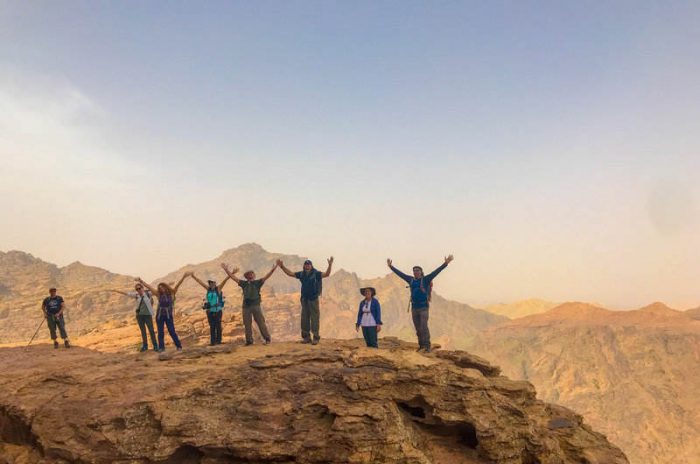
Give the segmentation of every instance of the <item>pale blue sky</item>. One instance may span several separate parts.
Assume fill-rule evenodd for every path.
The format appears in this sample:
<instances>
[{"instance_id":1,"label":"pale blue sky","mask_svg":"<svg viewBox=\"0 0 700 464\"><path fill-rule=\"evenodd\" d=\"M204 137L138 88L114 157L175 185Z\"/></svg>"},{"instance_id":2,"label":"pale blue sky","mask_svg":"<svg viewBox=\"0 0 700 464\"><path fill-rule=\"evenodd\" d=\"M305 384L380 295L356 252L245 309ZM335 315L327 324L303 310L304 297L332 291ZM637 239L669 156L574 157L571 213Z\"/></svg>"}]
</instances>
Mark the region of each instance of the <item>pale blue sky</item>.
<instances>
[{"instance_id":1,"label":"pale blue sky","mask_svg":"<svg viewBox=\"0 0 700 464\"><path fill-rule=\"evenodd\" d=\"M296 2L38 2L0 1L0 153L4 167L0 175L0 250L20 249L63 265L76 259L116 271L155 278L182 264L213 258L222 250L252 240L273 251L310 255L318 261L333 253L339 265L367 277L384 274L387 255L405 269L417 262L431 268L451 251L458 259L441 278L439 293L477 305L535 296L556 300L585 299L616 307L630 307L661 299L680 308L700 304L697 269L700 258L699 218L700 116L700 2Z\"/></svg>"}]
</instances>

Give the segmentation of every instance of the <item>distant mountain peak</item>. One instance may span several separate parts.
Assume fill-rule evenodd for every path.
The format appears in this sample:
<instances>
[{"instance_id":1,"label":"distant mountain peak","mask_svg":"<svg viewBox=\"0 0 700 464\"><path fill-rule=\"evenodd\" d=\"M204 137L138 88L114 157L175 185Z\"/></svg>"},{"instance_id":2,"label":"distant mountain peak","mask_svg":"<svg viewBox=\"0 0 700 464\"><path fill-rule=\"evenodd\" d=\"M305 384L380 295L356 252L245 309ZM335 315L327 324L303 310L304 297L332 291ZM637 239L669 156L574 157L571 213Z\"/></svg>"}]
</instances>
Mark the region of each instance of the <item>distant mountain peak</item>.
<instances>
[{"instance_id":1,"label":"distant mountain peak","mask_svg":"<svg viewBox=\"0 0 700 464\"><path fill-rule=\"evenodd\" d=\"M242 244L237 247L234 247L233 250L241 250L260 251L264 252L268 250L266 250L259 244L255 242L249 242Z\"/></svg>"},{"instance_id":2,"label":"distant mountain peak","mask_svg":"<svg viewBox=\"0 0 700 464\"><path fill-rule=\"evenodd\" d=\"M639 309L639 311L656 314L674 314L679 313L679 311L672 309L662 302L655 302L650 304Z\"/></svg>"}]
</instances>

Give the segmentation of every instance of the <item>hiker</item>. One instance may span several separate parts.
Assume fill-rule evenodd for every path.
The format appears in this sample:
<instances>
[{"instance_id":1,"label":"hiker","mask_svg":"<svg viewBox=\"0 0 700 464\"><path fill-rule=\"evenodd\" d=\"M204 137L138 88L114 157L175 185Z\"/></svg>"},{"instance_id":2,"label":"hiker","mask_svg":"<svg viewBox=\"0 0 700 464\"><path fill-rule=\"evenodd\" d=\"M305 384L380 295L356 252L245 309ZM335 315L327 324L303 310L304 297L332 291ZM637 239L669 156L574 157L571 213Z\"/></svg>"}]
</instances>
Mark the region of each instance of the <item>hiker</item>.
<instances>
[{"instance_id":1,"label":"hiker","mask_svg":"<svg viewBox=\"0 0 700 464\"><path fill-rule=\"evenodd\" d=\"M50 296L45 298L42 303L42 310L46 318L50 333L51 338L53 341L54 349L59 349L59 344L57 340L56 328L58 327L60 334L66 348L70 348L70 344L67 333L65 329L65 322L63 314L64 310L64 301L62 297L57 295L57 289L52 287L48 291Z\"/></svg>"},{"instance_id":2,"label":"hiker","mask_svg":"<svg viewBox=\"0 0 700 464\"><path fill-rule=\"evenodd\" d=\"M364 297L359 306L356 327L356 332L362 327L362 333L366 343L367 347L378 348L378 334L381 330L382 326L381 315L381 308L379 302L376 298L376 290L372 287L360 288L360 292Z\"/></svg>"},{"instance_id":3,"label":"hiker","mask_svg":"<svg viewBox=\"0 0 700 464\"><path fill-rule=\"evenodd\" d=\"M322 279L328 277L330 274L334 258L330 257L328 260L328 268L324 274L314 268L311 260L306 260L303 265L303 270L295 273L286 268L282 260L278 259L277 264L288 276L296 278L301 281L301 331L302 339L301 343L316 345L319 343L320 339L319 331L320 321L319 297L322 292ZM313 333L313 340L309 337Z\"/></svg>"},{"instance_id":4,"label":"hiker","mask_svg":"<svg viewBox=\"0 0 700 464\"><path fill-rule=\"evenodd\" d=\"M222 343L222 324L223 308L225 303L222 290L225 285L230 278L228 274L218 286L214 280L208 280L206 284L197 277L194 273L190 273L191 277L207 291L202 309L207 310L207 318L210 329L210 346L218 345Z\"/></svg>"},{"instance_id":5,"label":"hiker","mask_svg":"<svg viewBox=\"0 0 700 464\"><path fill-rule=\"evenodd\" d=\"M158 307L156 313L156 319L158 342L158 348L161 352L165 350L165 334L164 329L166 327L178 351L182 351L182 346L174 326L174 314L173 310L176 294L181 284L191 273L185 273L173 288L164 282L159 283L155 289L138 277L136 281L146 287L150 292L158 297Z\"/></svg>"},{"instance_id":6,"label":"hiker","mask_svg":"<svg viewBox=\"0 0 700 464\"><path fill-rule=\"evenodd\" d=\"M451 255L444 258L444 263L428 275L424 275L422 267L418 266L413 266L413 277L409 276L392 266L392 259L387 259L387 263L390 269L398 276L409 284L411 295L410 304L413 322L415 327L419 345L418 352L423 350L427 353L431 351L430 335L428 326L429 306L431 300L432 284L433 279L455 258Z\"/></svg>"},{"instance_id":7,"label":"hiker","mask_svg":"<svg viewBox=\"0 0 700 464\"><path fill-rule=\"evenodd\" d=\"M252 326L252 320L254 319L263 338L263 344L267 345L272 341L266 324L264 315L261 306L261 287L271 276L277 268L277 264L273 265L272 269L264 276L260 279L255 279L256 276L254 271L250 270L244 273L244 280L239 279L234 275L238 270L237 268L231 271L226 264L222 263L221 266L230 278L236 282L241 288L243 293L242 312L243 320L245 331L245 345L248 346L254 344Z\"/></svg>"},{"instance_id":8,"label":"hiker","mask_svg":"<svg viewBox=\"0 0 700 464\"><path fill-rule=\"evenodd\" d=\"M154 351L159 351L153 326L153 322L152 293L144 290L144 286L140 281L135 284L135 291L131 292L125 292L114 289L110 291L124 295L137 301L135 312L142 338L142 346L139 352L144 352L148 350L148 340L146 330L147 329L151 339Z\"/></svg>"}]
</instances>

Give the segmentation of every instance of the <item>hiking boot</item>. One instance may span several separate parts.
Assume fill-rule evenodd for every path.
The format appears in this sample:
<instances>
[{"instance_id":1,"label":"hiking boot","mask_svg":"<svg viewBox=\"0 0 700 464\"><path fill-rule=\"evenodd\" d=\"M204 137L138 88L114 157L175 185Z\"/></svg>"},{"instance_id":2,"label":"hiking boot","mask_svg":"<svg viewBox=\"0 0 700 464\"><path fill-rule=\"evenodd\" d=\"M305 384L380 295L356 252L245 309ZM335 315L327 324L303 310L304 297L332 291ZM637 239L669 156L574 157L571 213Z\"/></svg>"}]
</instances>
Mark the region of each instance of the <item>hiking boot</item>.
<instances>
[{"instance_id":1,"label":"hiking boot","mask_svg":"<svg viewBox=\"0 0 700 464\"><path fill-rule=\"evenodd\" d=\"M245 342L245 346L249 346L255 344L252 342Z\"/></svg>"},{"instance_id":2,"label":"hiking boot","mask_svg":"<svg viewBox=\"0 0 700 464\"><path fill-rule=\"evenodd\" d=\"M299 342L303 344L309 344L313 342L309 339L303 339Z\"/></svg>"},{"instance_id":3,"label":"hiking boot","mask_svg":"<svg viewBox=\"0 0 700 464\"><path fill-rule=\"evenodd\" d=\"M148 350L147 346L142 346L139 351L140 352L144 352Z\"/></svg>"},{"instance_id":4,"label":"hiking boot","mask_svg":"<svg viewBox=\"0 0 700 464\"><path fill-rule=\"evenodd\" d=\"M175 349L178 351L182 351L182 346L179 346Z\"/></svg>"},{"instance_id":5,"label":"hiking boot","mask_svg":"<svg viewBox=\"0 0 700 464\"><path fill-rule=\"evenodd\" d=\"M64 344L65 348L70 348L71 346L69 342L70 341L66 339L65 341L64 339Z\"/></svg>"},{"instance_id":6,"label":"hiking boot","mask_svg":"<svg viewBox=\"0 0 700 464\"><path fill-rule=\"evenodd\" d=\"M314 340L310 343L313 345L318 345L320 340L318 339L312 339Z\"/></svg>"},{"instance_id":7,"label":"hiking boot","mask_svg":"<svg viewBox=\"0 0 700 464\"><path fill-rule=\"evenodd\" d=\"M424 347L421 346L415 351L420 352L424 350Z\"/></svg>"},{"instance_id":8,"label":"hiking boot","mask_svg":"<svg viewBox=\"0 0 700 464\"><path fill-rule=\"evenodd\" d=\"M54 340L53 342L54 346L54 349L58 349L59 348L59 344L58 341Z\"/></svg>"},{"instance_id":9,"label":"hiking boot","mask_svg":"<svg viewBox=\"0 0 700 464\"><path fill-rule=\"evenodd\" d=\"M265 339L263 342L264 345L269 345L271 342L271 340L269 339Z\"/></svg>"},{"instance_id":10,"label":"hiking boot","mask_svg":"<svg viewBox=\"0 0 700 464\"><path fill-rule=\"evenodd\" d=\"M429 353L431 352L431 348L430 347L426 347L424 350L425 353Z\"/></svg>"}]
</instances>

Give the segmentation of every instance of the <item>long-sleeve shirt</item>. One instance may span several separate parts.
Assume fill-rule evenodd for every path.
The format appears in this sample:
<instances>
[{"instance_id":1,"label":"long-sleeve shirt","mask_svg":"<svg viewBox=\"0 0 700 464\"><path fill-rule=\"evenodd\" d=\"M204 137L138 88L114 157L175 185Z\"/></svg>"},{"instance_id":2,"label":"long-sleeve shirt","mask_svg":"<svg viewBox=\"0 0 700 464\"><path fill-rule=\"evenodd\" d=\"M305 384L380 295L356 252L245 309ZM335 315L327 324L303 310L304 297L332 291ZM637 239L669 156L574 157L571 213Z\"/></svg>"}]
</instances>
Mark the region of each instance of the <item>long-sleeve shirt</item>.
<instances>
[{"instance_id":1,"label":"long-sleeve shirt","mask_svg":"<svg viewBox=\"0 0 700 464\"><path fill-rule=\"evenodd\" d=\"M127 296L136 300L137 300L137 305L136 310L137 314L142 315L148 315L153 316L154 314L153 308L151 302L151 292L144 292L143 295L139 295L138 292L133 291L127 293Z\"/></svg>"},{"instance_id":2,"label":"long-sleeve shirt","mask_svg":"<svg viewBox=\"0 0 700 464\"><path fill-rule=\"evenodd\" d=\"M362 300L359 305L356 325L366 327L382 325L381 316L381 309L379 301L374 298L369 302L366 300Z\"/></svg>"},{"instance_id":3,"label":"long-sleeve shirt","mask_svg":"<svg viewBox=\"0 0 700 464\"><path fill-rule=\"evenodd\" d=\"M444 263L429 274L417 279L402 272L392 266L390 268L394 273L409 284L411 295L411 303L413 309L418 309L427 308L429 305L430 285L433 279L443 270L447 267L448 263Z\"/></svg>"}]
</instances>

